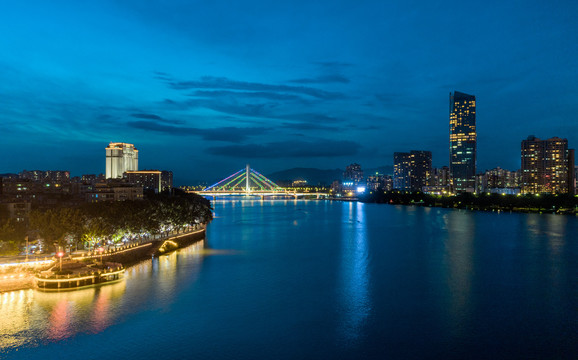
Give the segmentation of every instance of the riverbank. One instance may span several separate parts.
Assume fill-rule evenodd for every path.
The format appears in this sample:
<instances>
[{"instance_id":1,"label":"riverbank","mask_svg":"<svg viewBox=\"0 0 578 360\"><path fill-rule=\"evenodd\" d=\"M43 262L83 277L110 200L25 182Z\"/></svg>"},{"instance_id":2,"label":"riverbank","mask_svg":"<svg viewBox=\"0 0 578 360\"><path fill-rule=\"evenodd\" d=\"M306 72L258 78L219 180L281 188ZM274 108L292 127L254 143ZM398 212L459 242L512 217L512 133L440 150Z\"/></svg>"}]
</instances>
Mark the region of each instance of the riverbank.
<instances>
[{"instance_id":1,"label":"riverbank","mask_svg":"<svg viewBox=\"0 0 578 360\"><path fill-rule=\"evenodd\" d=\"M488 211L528 213L544 213L570 215L578 215L578 197L567 194L542 194L536 195L532 194L520 195L480 194L472 194L468 193L451 196L440 196L430 195L419 192L412 193L397 191L392 191L388 192L377 192L366 195L358 200L368 203L379 203L395 205L407 205L461 209L469 210Z\"/></svg>"},{"instance_id":2,"label":"riverbank","mask_svg":"<svg viewBox=\"0 0 578 360\"><path fill-rule=\"evenodd\" d=\"M108 262L120 263L124 266L129 266L152 257L157 256L185 247L205 238L206 231L206 227L202 225L202 228L184 233L169 236L129 245L119 248L109 250L101 253L99 252L71 257L72 260L81 261L96 259ZM34 280L34 273L45 267L50 266L57 260L44 260L41 261L0 264L0 293L21 290L31 289L35 287Z\"/></svg>"}]
</instances>

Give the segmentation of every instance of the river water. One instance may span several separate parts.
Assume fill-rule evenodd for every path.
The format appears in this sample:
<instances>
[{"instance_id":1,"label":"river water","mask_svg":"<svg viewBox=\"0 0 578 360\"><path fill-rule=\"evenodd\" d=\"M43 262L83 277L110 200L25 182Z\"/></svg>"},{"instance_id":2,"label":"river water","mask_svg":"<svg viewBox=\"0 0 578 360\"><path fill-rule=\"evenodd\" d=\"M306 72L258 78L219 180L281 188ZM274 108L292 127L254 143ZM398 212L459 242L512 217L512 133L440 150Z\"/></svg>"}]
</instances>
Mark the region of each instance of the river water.
<instances>
[{"instance_id":1,"label":"river water","mask_svg":"<svg viewBox=\"0 0 578 360\"><path fill-rule=\"evenodd\" d=\"M325 201L215 201L215 219L209 226L206 239L185 249L129 267L123 282L69 292L47 293L31 290L0 294L0 358L15 359L454 359L553 359L578 358L578 217L551 215L498 213Z\"/></svg>"}]
</instances>

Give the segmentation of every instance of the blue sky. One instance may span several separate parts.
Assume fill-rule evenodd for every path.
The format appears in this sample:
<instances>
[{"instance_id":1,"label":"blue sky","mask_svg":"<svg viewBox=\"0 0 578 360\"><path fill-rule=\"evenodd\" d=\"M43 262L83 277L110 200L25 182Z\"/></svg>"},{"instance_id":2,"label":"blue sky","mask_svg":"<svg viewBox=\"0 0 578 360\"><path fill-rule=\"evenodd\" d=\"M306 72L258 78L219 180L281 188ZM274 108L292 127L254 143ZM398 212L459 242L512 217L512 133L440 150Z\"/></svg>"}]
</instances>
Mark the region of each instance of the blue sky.
<instances>
[{"instance_id":1,"label":"blue sky","mask_svg":"<svg viewBox=\"0 0 578 360\"><path fill-rule=\"evenodd\" d=\"M246 161L263 174L294 167L342 168L354 161L366 168L393 164L393 151L431 150L435 167L448 164L449 92L456 90L477 96L478 171L498 166L514 170L520 167L520 141L532 134L541 138L566 137L574 149L578 143L578 46L576 42L578 3L571 1L490 1L449 3L440 1L180 1L141 0L59 1L3 1L0 17L0 141L5 155L0 162L0 172L16 172L26 169L66 169L74 175L104 172L104 149L109 141L134 143L140 151L140 167L173 170L177 184L223 177L243 167Z\"/></svg>"}]
</instances>

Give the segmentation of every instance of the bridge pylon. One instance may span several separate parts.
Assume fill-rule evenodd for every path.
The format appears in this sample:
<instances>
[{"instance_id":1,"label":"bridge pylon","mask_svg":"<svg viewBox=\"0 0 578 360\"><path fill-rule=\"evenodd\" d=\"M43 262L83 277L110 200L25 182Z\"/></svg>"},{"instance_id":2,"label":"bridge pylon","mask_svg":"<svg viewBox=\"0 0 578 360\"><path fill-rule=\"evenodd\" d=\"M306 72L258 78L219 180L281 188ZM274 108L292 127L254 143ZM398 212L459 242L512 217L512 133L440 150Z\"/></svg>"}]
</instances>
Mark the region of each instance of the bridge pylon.
<instances>
[{"instance_id":1,"label":"bridge pylon","mask_svg":"<svg viewBox=\"0 0 578 360\"><path fill-rule=\"evenodd\" d=\"M234 173L222 180L204 189L203 192L220 193L218 192L227 193L242 193L249 194L253 192L283 192L283 189L266 177L253 169L252 169L248 163L245 168Z\"/></svg>"}]
</instances>

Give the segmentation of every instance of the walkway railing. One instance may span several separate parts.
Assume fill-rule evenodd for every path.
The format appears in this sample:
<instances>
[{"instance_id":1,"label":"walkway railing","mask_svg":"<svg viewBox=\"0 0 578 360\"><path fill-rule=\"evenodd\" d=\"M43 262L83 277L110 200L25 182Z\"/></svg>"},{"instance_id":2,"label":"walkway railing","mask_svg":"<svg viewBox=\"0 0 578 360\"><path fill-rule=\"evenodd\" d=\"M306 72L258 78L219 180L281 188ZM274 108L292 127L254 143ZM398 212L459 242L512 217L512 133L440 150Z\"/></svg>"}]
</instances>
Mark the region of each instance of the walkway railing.
<instances>
[{"instance_id":1,"label":"walkway railing","mask_svg":"<svg viewBox=\"0 0 578 360\"><path fill-rule=\"evenodd\" d=\"M98 251L94 251L78 256L73 256L72 260L92 259L120 254L121 253L134 250L142 247L151 246L153 242L157 242L201 232L205 230L206 226L205 224L192 225L188 230L181 232L175 230L161 234L154 235L145 239L141 239L137 242L133 242L123 246L105 250L102 252Z\"/></svg>"},{"instance_id":2,"label":"walkway railing","mask_svg":"<svg viewBox=\"0 0 578 360\"><path fill-rule=\"evenodd\" d=\"M175 230L160 234L152 235L146 238L143 238L120 247L111 248L107 249L102 252L94 250L86 254L70 256L72 260L92 259L109 256L132 250L139 247L151 246L153 242L162 241L177 237L201 232L205 230L207 224L198 224L192 226L185 230L179 232ZM0 263L0 270L11 267L24 266L34 267L47 265L55 261L54 258L45 256L43 260L42 257L36 257L36 259L27 261L24 259L17 259L4 263Z\"/></svg>"}]
</instances>

